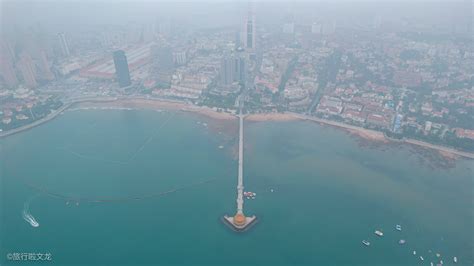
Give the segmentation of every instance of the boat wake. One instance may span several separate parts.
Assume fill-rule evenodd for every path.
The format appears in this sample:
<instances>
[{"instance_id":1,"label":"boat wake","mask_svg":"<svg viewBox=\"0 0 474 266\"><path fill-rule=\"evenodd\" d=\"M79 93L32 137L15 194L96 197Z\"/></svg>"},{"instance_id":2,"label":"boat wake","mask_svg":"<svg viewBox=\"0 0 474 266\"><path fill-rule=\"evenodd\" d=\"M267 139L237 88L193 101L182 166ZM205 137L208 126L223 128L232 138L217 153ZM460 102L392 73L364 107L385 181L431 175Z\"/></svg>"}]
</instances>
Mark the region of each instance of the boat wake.
<instances>
[{"instance_id":1,"label":"boat wake","mask_svg":"<svg viewBox=\"0 0 474 266\"><path fill-rule=\"evenodd\" d=\"M25 201L24 207L22 212L22 216L25 221L29 223L32 227L39 227L39 224L30 212L29 210L29 206L30 202L33 198L31 198L31 199L26 202Z\"/></svg>"}]
</instances>

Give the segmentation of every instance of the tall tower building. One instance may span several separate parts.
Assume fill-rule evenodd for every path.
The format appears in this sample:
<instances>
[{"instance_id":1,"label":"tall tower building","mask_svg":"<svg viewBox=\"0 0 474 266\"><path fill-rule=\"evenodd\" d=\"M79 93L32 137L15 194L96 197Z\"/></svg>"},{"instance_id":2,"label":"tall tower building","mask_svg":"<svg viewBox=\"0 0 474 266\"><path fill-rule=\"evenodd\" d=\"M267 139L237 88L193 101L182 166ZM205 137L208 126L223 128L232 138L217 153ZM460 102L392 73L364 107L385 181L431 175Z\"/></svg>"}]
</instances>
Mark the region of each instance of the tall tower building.
<instances>
[{"instance_id":1,"label":"tall tower building","mask_svg":"<svg viewBox=\"0 0 474 266\"><path fill-rule=\"evenodd\" d=\"M33 88L37 86L36 75L36 70L34 66L34 64L31 58L28 54L23 54L20 56L20 60L18 63L18 67L22 75L25 85L30 88Z\"/></svg>"},{"instance_id":2,"label":"tall tower building","mask_svg":"<svg viewBox=\"0 0 474 266\"><path fill-rule=\"evenodd\" d=\"M6 85L11 88L15 87L18 83L18 80L15 73L12 62L8 56L4 56L0 58L0 74L5 82Z\"/></svg>"},{"instance_id":3,"label":"tall tower building","mask_svg":"<svg viewBox=\"0 0 474 266\"><path fill-rule=\"evenodd\" d=\"M288 22L283 25L283 33L288 34L294 34L294 30L295 26L293 22Z\"/></svg>"},{"instance_id":4,"label":"tall tower building","mask_svg":"<svg viewBox=\"0 0 474 266\"><path fill-rule=\"evenodd\" d=\"M222 60L221 62L220 77L221 85L231 85L234 81L234 77L235 71L234 67L235 61L234 63L234 58L229 55L225 55Z\"/></svg>"},{"instance_id":5,"label":"tall tower building","mask_svg":"<svg viewBox=\"0 0 474 266\"><path fill-rule=\"evenodd\" d=\"M66 37L64 33L58 33L59 42L60 44L61 50L63 54L63 55L67 57L70 56L70 51L68 43Z\"/></svg>"},{"instance_id":6,"label":"tall tower building","mask_svg":"<svg viewBox=\"0 0 474 266\"><path fill-rule=\"evenodd\" d=\"M128 65L127 59L124 51L122 50L118 50L113 53L113 57L116 73L116 77L118 81L120 87L126 87L131 85L130 75Z\"/></svg>"},{"instance_id":7,"label":"tall tower building","mask_svg":"<svg viewBox=\"0 0 474 266\"><path fill-rule=\"evenodd\" d=\"M247 65L246 58L243 56L242 55L234 57L234 81L240 82L245 84L246 79L247 75Z\"/></svg>"},{"instance_id":8,"label":"tall tower building","mask_svg":"<svg viewBox=\"0 0 474 266\"><path fill-rule=\"evenodd\" d=\"M314 22L311 27L311 33L314 34L321 34L322 26L320 23Z\"/></svg>"},{"instance_id":9,"label":"tall tower building","mask_svg":"<svg viewBox=\"0 0 474 266\"><path fill-rule=\"evenodd\" d=\"M41 73L41 77L46 80L53 80L54 78L54 76L52 72L51 71L50 65L47 58L46 53L45 51L40 51L38 57L38 67Z\"/></svg>"},{"instance_id":10,"label":"tall tower building","mask_svg":"<svg viewBox=\"0 0 474 266\"><path fill-rule=\"evenodd\" d=\"M186 55L186 51L185 50L181 50L179 51L173 52L173 59L176 65L181 66L181 65L185 65L187 61Z\"/></svg>"},{"instance_id":11,"label":"tall tower building","mask_svg":"<svg viewBox=\"0 0 474 266\"><path fill-rule=\"evenodd\" d=\"M154 46L151 51L153 60L153 70L155 74L157 85L162 88L169 88L171 85L171 79L174 69L174 64L173 49L169 46Z\"/></svg>"},{"instance_id":12,"label":"tall tower building","mask_svg":"<svg viewBox=\"0 0 474 266\"><path fill-rule=\"evenodd\" d=\"M247 17L245 21L244 30L244 34L243 39L244 43L243 47L247 50L251 50L249 51L255 50L256 44L256 33L255 16L254 12L251 9L251 7L249 7L249 12Z\"/></svg>"}]
</instances>

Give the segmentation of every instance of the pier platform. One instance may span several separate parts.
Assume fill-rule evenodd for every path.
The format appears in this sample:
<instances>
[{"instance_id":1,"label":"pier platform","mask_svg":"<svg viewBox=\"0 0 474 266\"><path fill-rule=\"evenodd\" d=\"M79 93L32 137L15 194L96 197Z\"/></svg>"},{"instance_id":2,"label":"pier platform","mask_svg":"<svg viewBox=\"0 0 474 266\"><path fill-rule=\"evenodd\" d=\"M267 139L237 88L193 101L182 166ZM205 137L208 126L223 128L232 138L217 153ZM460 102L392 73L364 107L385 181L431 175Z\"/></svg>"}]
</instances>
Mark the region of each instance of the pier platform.
<instances>
[{"instance_id":1,"label":"pier platform","mask_svg":"<svg viewBox=\"0 0 474 266\"><path fill-rule=\"evenodd\" d=\"M243 232L249 229L253 225L257 222L257 218L255 215L248 217L247 217L242 214L237 214L234 216L229 216L225 215L222 220L226 224L233 230L237 232Z\"/></svg>"}]
</instances>

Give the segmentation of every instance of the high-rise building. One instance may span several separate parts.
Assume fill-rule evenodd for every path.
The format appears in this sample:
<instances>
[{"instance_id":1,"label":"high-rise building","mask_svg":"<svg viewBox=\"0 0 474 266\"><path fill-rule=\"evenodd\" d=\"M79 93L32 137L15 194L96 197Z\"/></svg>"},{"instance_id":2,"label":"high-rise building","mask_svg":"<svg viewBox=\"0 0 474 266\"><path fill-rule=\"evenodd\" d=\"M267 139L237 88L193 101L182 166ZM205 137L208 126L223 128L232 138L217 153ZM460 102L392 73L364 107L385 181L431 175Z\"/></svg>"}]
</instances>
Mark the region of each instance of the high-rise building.
<instances>
[{"instance_id":1,"label":"high-rise building","mask_svg":"<svg viewBox=\"0 0 474 266\"><path fill-rule=\"evenodd\" d=\"M234 82L245 83L247 76L247 62L245 56L242 54L236 54L232 55L227 53L223 57L221 62L221 66L219 74L220 78L220 84L226 86L233 84Z\"/></svg>"},{"instance_id":2,"label":"high-rise building","mask_svg":"<svg viewBox=\"0 0 474 266\"><path fill-rule=\"evenodd\" d=\"M323 26L319 23L314 22L311 27L311 33L314 34L321 34L322 27Z\"/></svg>"},{"instance_id":3,"label":"high-rise building","mask_svg":"<svg viewBox=\"0 0 474 266\"><path fill-rule=\"evenodd\" d=\"M378 13L374 18L373 24L373 28L376 30L380 29L380 28L382 24L382 18Z\"/></svg>"},{"instance_id":4,"label":"high-rise building","mask_svg":"<svg viewBox=\"0 0 474 266\"><path fill-rule=\"evenodd\" d=\"M174 69L173 51L171 47L167 46L163 47L154 47L152 53L153 58L156 64L155 64L158 70L163 71L168 71Z\"/></svg>"},{"instance_id":5,"label":"high-rise building","mask_svg":"<svg viewBox=\"0 0 474 266\"><path fill-rule=\"evenodd\" d=\"M236 56L234 59L234 81L245 83L247 76L247 62L245 57L241 55L240 56Z\"/></svg>"},{"instance_id":6,"label":"high-rise building","mask_svg":"<svg viewBox=\"0 0 474 266\"><path fill-rule=\"evenodd\" d=\"M186 51L182 50L184 51L181 51L173 52L173 59L175 64L178 65L185 65L187 61L186 55Z\"/></svg>"},{"instance_id":7,"label":"high-rise building","mask_svg":"<svg viewBox=\"0 0 474 266\"><path fill-rule=\"evenodd\" d=\"M40 79L51 80L55 79L54 78L54 76L52 72L51 71L50 65L47 58L45 51L40 51L38 55L38 67L41 73L41 75Z\"/></svg>"},{"instance_id":8,"label":"high-rise building","mask_svg":"<svg viewBox=\"0 0 474 266\"><path fill-rule=\"evenodd\" d=\"M283 25L283 33L288 34L293 34L294 32L294 23L292 22L288 22Z\"/></svg>"},{"instance_id":9,"label":"high-rise building","mask_svg":"<svg viewBox=\"0 0 474 266\"><path fill-rule=\"evenodd\" d=\"M157 84L160 87L165 88L169 88L171 84L171 79L174 69L174 64L173 51L170 46L159 47L161 46L153 46L151 51L153 64L153 71L155 72Z\"/></svg>"},{"instance_id":10,"label":"high-rise building","mask_svg":"<svg viewBox=\"0 0 474 266\"><path fill-rule=\"evenodd\" d=\"M220 71L219 76L220 74L220 83L225 86L230 85L234 82L234 77L235 71L234 66L235 68L235 59L229 55L227 54L222 58Z\"/></svg>"},{"instance_id":11,"label":"high-rise building","mask_svg":"<svg viewBox=\"0 0 474 266\"><path fill-rule=\"evenodd\" d=\"M122 50L118 50L113 53L114 66L115 64L116 77L120 87L126 87L131 85L130 75L129 70L127 59L127 58L124 51Z\"/></svg>"},{"instance_id":12,"label":"high-rise building","mask_svg":"<svg viewBox=\"0 0 474 266\"><path fill-rule=\"evenodd\" d=\"M17 79L14 67L13 68L13 63L9 55L2 55L0 59L0 73L6 85L11 88L15 87L18 83L18 79Z\"/></svg>"},{"instance_id":13,"label":"high-rise building","mask_svg":"<svg viewBox=\"0 0 474 266\"><path fill-rule=\"evenodd\" d=\"M22 75L24 83L27 87L32 88L36 87L37 86L36 75L36 70L33 61L29 55L24 53L20 57L20 59L17 65Z\"/></svg>"},{"instance_id":14,"label":"high-rise building","mask_svg":"<svg viewBox=\"0 0 474 266\"><path fill-rule=\"evenodd\" d=\"M334 34L336 30L336 22L334 21L330 21L332 22L328 22L324 23L322 30L322 33L328 35Z\"/></svg>"},{"instance_id":15,"label":"high-rise building","mask_svg":"<svg viewBox=\"0 0 474 266\"><path fill-rule=\"evenodd\" d=\"M58 36L61 49L63 55L66 57L70 56L70 51L67 39L66 40L66 35L63 33L58 33Z\"/></svg>"},{"instance_id":16,"label":"high-rise building","mask_svg":"<svg viewBox=\"0 0 474 266\"><path fill-rule=\"evenodd\" d=\"M249 13L246 19L244 27L244 35L243 37L244 43L243 47L247 50L251 50L249 51L255 50L256 44L256 33L255 16L253 12L249 10Z\"/></svg>"}]
</instances>

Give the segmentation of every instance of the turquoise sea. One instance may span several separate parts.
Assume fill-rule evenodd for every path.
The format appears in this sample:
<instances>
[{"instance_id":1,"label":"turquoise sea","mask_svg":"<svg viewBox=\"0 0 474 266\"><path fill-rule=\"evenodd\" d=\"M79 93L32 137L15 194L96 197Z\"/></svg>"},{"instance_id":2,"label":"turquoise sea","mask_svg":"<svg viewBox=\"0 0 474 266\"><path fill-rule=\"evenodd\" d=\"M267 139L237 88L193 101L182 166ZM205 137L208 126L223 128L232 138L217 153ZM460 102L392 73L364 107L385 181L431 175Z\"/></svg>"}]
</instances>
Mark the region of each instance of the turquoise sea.
<instances>
[{"instance_id":1,"label":"turquoise sea","mask_svg":"<svg viewBox=\"0 0 474 266\"><path fill-rule=\"evenodd\" d=\"M50 265L429 265L442 259L445 265L453 265L453 256L459 257L458 265L474 265L474 204L474 161L460 159L447 168L433 161L439 158L420 153L405 145L385 144L371 145L342 131L308 122L245 122L245 139L244 184L247 191L257 192L256 200L245 200L246 214L258 216L259 222L247 232L238 234L230 230L219 219L225 214L234 214L236 202L237 163L235 153L237 142L237 121L213 121L196 115L165 111L97 110L68 111L54 120L38 127L0 140L0 265L27 265L8 258L11 253L51 253ZM39 227L34 227L23 217L28 216L38 222ZM384 232L384 237L377 237L373 232L378 229ZM370 248L361 244L363 238L371 242ZM402 232L395 231L395 224L402 224ZM397 244L400 239L406 239L406 245Z\"/></svg>"}]
</instances>

